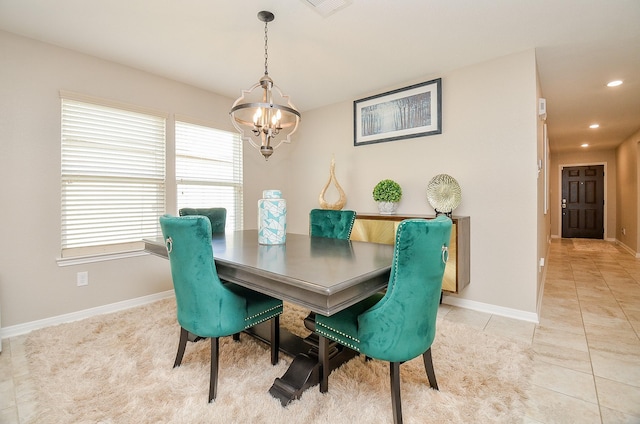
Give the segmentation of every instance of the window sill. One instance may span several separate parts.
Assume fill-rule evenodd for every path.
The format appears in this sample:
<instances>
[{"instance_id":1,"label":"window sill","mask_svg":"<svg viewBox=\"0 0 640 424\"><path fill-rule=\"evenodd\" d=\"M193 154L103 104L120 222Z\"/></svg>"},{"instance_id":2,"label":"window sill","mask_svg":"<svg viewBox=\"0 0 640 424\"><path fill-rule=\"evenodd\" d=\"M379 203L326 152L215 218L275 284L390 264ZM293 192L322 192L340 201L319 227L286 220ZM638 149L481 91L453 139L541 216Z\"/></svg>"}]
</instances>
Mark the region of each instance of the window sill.
<instances>
[{"instance_id":1,"label":"window sill","mask_svg":"<svg viewBox=\"0 0 640 424\"><path fill-rule=\"evenodd\" d=\"M59 267L78 265L99 262L122 259L147 255L149 255L149 253L143 250L135 250L137 251L120 252L116 253L100 254L61 258L57 258L56 261Z\"/></svg>"}]
</instances>

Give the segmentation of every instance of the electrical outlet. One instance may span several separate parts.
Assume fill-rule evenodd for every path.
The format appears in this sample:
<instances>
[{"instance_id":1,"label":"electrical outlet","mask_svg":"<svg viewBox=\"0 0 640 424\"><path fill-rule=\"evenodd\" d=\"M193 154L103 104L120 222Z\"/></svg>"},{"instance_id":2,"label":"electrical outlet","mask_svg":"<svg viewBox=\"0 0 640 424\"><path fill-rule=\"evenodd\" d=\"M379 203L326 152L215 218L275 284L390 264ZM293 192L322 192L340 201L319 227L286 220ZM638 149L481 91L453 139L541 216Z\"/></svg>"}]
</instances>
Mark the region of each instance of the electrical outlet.
<instances>
[{"instance_id":1,"label":"electrical outlet","mask_svg":"<svg viewBox=\"0 0 640 424\"><path fill-rule=\"evenodd\" d=\"M77 286L87 286L89 283L88 275L88 271L83 271L85 272L78 272L77 275Z\"/></svg>"}]
</instances>

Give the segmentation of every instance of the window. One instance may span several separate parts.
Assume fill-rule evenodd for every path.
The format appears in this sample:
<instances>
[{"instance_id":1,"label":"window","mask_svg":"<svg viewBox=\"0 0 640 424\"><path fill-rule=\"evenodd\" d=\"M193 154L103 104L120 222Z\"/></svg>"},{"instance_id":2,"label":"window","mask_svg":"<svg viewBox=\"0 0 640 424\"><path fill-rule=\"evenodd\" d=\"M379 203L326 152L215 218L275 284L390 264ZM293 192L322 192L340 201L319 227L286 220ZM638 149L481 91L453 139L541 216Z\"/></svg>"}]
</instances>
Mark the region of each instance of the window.
<instances>
[{"instance_id":1,"label":"window","mask_svg":"<svg viewBox=\"0 0 640 424\"><path fill-rule=\"evenodd\" d=\"M62 258L137 250L143 248L142 239L161 237L159 218L165 211L165 133L166 119L162 117L68 99L63 96L62 103L61 169L62 183L61 214Z\"/></svg>"},{"instance_id":2,"label":"window","mask_svg":"<svg viewBox=\"0 0 640 424\"><path fill-rule=\"evenodd\" d=\"M227 209L226 230L242 229L243 219L242 213L243 183L242 154L242 142L239 134L184 122L176 121L175 125L176 137L176 160L177 204L178 209L186 207L223 207Z\"/></svg>"}]
</instances>

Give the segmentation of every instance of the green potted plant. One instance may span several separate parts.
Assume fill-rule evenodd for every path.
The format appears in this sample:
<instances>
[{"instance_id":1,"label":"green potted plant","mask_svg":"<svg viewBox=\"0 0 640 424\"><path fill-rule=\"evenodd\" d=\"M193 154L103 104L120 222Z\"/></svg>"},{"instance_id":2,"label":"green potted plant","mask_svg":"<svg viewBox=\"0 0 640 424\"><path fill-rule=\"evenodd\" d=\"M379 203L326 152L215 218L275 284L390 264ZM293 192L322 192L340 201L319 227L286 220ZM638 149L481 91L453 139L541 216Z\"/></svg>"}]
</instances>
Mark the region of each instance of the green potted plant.
<instances>
[{"instance_id":1,"label":"green potted plant","mask_svg":"<svg viewBox=\"0 0 640 424\"><path fill-rule=\"evenodd\" d=\"M402 197L402 190L400 185L395 181L388 179L384 179L377 183L373 190L373 197L374 201L378 202L378 207L380 214L395 214L398 204Z\"/></svg>"}]
</instances>

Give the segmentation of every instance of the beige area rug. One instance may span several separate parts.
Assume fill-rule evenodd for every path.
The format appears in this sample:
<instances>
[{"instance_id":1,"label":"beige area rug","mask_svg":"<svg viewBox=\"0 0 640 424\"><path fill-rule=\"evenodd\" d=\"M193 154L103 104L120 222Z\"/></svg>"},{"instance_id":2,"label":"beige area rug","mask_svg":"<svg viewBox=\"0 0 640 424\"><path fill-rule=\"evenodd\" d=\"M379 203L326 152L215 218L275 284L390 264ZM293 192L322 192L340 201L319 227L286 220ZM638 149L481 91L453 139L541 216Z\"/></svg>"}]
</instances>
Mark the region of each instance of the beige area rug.
<instances>
[{"instance_id":1,"label":"beige area rug","mask_svg":"<svg viewBox=\"0 0 640 424\"><path fill-rule=\"evenodd\" d=\"M602 240L590 239L572 239L573 246L576 251L587 252L610 253L619 253L619 251L614 243Z\"/></svg>"},{"instance_id":2,"label":"beige area rug","mask_svg":"<svg viewBox=\"0 0 640 424\"><path fill-rule=\"evenodd\" d=\"M210 344L208 340L189 344L181 367L172 368L177 346L179 331L175 317L175 301L171 298L141 307L35 331L28 336L26 345L30 374L36 388L37 412L34 422L41 423L330 423L387 423L392 421L388 371L388 364L378 361L366 362L359 356L331 374L328 393L322 395L316 386L305 392L301 398L284 408L267 392L275 378L283 375L292 359L283 354L278 365L270 366L268 347L245 335L236 344L228 337L221 339L218 396L214 403L207 404ZM521 420L532 367L531 351L526 346L479 332L466 326L440 320L432 353L440 391L429 389L421 357L401 365L403 415L405 423L513 423ZM287 305L281 323L288 327L295 327L306 313Z\"/></svg>"}]
</instances>

